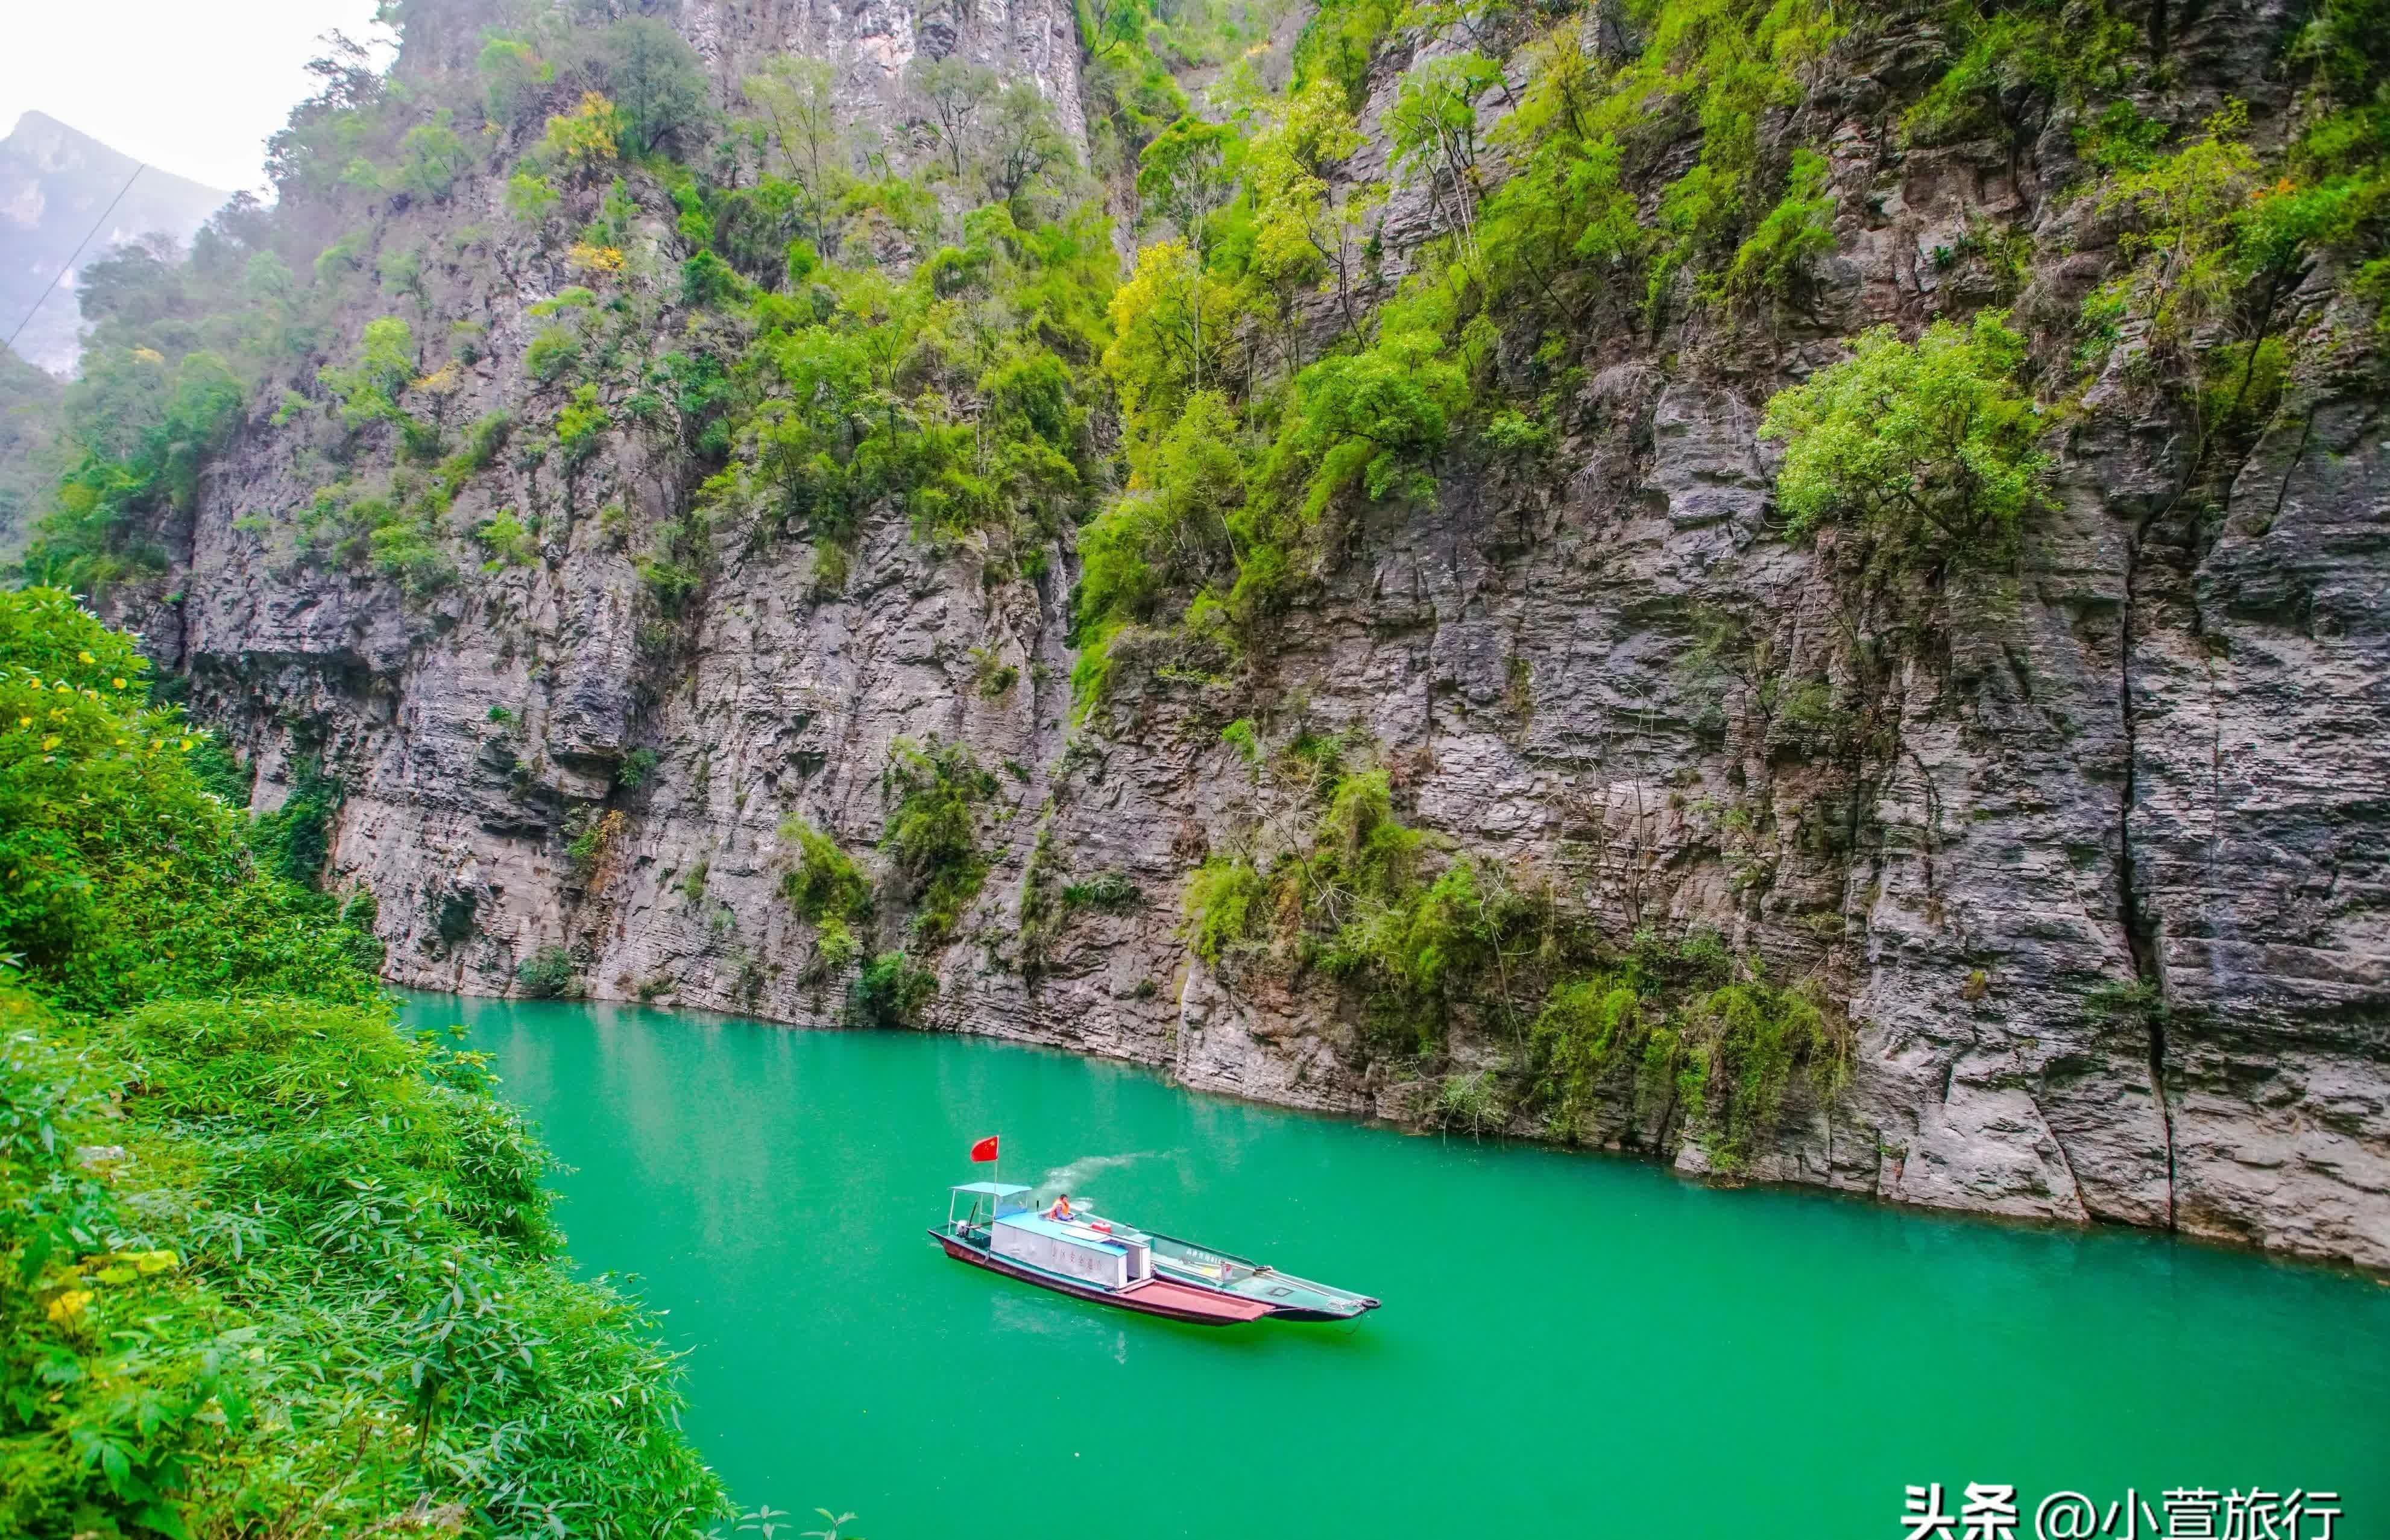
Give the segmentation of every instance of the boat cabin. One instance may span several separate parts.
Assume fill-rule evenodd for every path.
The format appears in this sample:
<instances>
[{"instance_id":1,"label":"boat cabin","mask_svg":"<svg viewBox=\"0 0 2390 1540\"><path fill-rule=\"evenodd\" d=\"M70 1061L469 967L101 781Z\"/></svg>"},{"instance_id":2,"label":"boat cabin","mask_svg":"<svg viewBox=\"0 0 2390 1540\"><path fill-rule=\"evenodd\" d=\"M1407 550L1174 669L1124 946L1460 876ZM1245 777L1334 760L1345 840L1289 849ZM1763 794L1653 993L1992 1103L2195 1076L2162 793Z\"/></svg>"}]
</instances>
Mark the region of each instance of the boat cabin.
<instances>
[{"instance_id":1,"label":"boat cabin","mask_svg":"<svg viewBox=\"0 0 2390 1540\"><path fill-rule=\"evenodd\" d=\"M1113 1290L1153 1277L1152 1252L1146 1236L1094 1219L1055 1220L1032 1207L1029 1187L990 1183L970 1183L951 1188L947 1232L969 1245L1027 1265Z\"/></svg>"}]
</instances>

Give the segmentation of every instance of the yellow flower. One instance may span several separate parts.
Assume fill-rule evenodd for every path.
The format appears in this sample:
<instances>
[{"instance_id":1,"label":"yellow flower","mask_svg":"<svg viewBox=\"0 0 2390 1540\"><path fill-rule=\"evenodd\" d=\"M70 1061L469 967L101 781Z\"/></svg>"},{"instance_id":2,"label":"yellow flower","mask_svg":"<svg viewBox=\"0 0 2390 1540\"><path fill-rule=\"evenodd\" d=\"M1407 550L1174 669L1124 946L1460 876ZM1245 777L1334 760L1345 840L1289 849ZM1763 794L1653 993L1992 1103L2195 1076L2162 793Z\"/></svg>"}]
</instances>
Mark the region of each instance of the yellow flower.
<instances>
[{"instance_id":1,"label":"yellow flower","mask_svg":"<svg viewBox=\"0 0 2390 1540\"><path fill-rule=\"evenodd\" d=\"M33 719L30 716L20 716L19 724L19 727L30 727L32 724Z\"/></svg>"},{"instance_id":2,"label":"yellow flower","mask_svg":"<svg viewBox=\"0 0 2390 1540\"><path fill-rule=\"evenodd\" d=\"M91 1300L92 1292L86 1290L69 1290L52 1300L46 1308L46 1315L53 1323L63 1328L72 1325Z\"/></svg>"},{"instance_id":3,"label":"yellow flower","mask_svg":"<svg viewBox=\"0 0 2390 1540\"><path fill-rule=\"evenodd\" d=\"M121 690L126 688L126 680L121 677L112 680L112 684L114 688Z\"/></svg>"},{"instance_id":4,"label":"yellow flower","mask_svg":"<svg viewBox=\"0 0 2390 1540\"><path fill-rule=\"evenodd\" d=\"M192 739L185 738L180 741L180 751L187 752L191 751L194 745Z\"/></svg>"},{"instance_id":5,"label":"yellow flower","mask_svg":"<svg viewBox=\"0 0 2390 1540\"><path fill-rule=\"evenodd\" d=\"M87 665L95 663L96 660L92 653L87 650L79 651L79 661Z\"/></svg>"},{"instance_id":6,"label":"yellow flower","mask_svg":"<svg viewBox=\"0 0 2390 1540\"><path fill-rule=\"evenodd\" d=\"M44 751L54 750L60 740L59 736L52 735L44 738L42 746Z\"/></svg>"}]
</instances>

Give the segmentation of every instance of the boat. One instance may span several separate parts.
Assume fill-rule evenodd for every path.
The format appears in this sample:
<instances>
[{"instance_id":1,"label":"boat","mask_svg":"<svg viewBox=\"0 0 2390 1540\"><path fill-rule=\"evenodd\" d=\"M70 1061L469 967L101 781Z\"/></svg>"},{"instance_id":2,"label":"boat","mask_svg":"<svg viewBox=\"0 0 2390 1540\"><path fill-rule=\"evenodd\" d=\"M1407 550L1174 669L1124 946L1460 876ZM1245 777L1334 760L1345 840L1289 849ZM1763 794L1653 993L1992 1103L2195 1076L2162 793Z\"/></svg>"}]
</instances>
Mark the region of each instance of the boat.
<instances>
[{"instance_id":1,"label":"boat","mask_svg":"<svg viewBox=\"0 0 2390 1540\"><path fill-rule=\"evenodd\" d=\"M1152 1248L1142 1235L1089 1215L1061 1220L1037 1211L1029 1201L1032 1187L976 1181L951 1188L947 1223L928 1232L954 1259L1065 1294L1135 1312L1206 1326L1242 1325L1273 1314L1275 1306L1266 1301L1197 1284L1156 1271Z\"/></svg>"},{"instance_id":2,"label":"boat","mask_svg":"<svg viewBox=\"0 0 2390 1540\"><path fill-rule=\"evenodd\" d=\"M1173 1237L1147 1231L1144 1238L1151 1250L1155 1269L1161 1276L1233 1297L1253 1300L1270 1305L1272 1319L1303 1322L1350 1320L1381 1306L1379 1299L1282 1273L1265 1264Z\"/></svg>"}]
</instances>

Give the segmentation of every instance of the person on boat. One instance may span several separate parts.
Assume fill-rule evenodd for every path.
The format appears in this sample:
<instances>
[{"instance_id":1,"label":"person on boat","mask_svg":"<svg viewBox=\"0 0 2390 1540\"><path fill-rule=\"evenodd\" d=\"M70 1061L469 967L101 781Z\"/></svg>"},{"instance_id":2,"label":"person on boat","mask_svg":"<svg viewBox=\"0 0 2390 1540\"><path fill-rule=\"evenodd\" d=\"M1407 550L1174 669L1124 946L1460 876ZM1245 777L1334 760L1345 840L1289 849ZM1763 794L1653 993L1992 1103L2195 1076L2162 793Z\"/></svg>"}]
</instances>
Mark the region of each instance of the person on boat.
<instances>
[{"instance_id":1,"label":"person on boat","mask_svg":"<svg viewBox=\"0 0 2390 1540\"><path fill-rule=\"evenodd\" d=\"M1065 1222L1074 1220L1077 1216L1072 1207L1068 1194L1060 1194L1056 1202L1048 1212L1048 1217L1053 1220Z\"/></svg>"}]
</instances>

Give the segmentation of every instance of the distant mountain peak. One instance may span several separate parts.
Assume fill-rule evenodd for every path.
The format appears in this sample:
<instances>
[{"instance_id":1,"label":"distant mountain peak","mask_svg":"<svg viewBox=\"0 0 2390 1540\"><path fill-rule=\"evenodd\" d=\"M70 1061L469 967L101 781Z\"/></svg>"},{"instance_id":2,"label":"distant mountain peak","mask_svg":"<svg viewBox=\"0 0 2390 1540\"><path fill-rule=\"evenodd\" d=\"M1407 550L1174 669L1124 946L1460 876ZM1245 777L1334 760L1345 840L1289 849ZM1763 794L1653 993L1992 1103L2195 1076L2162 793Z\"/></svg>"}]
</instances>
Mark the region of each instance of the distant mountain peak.
<instances>
[{"instance_id":1,"label":"distant mountain peak","mask_svg":"<svg viewBox=\"0 0 2390 1540\"><path fill-rule=\"evenodd\" d=\"M35 109L24 111L0 147L0 339L22 327L15 352L54 374L71 372L80 353L80 315L68 284L58 283L61 269L87 236L92 237L81 259L85 263L138 237L160 230L185 243L230 194L143 163L52 115Z\"/></svg>"}]
</instances>

